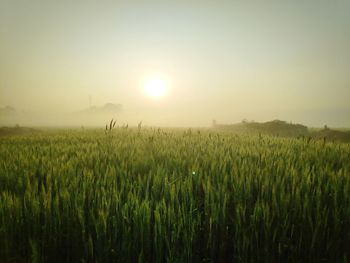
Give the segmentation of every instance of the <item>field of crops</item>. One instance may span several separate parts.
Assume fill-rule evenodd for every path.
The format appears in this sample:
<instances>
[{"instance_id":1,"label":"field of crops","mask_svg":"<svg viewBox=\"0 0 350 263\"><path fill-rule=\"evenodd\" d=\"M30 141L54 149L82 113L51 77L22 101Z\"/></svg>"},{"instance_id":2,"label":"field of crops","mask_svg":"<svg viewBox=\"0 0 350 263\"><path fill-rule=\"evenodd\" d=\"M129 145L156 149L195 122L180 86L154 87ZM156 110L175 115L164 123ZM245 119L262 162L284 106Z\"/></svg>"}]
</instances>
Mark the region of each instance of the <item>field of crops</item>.
<instances>
[{"instance_id":1,"label":"field of crops","mask_svg":"<svg viewBox=\"0 0 350 263\"><path fill-rule=\"evenodd\" d=\"M53 131L30 135L6 137L0 138L0 262L6 262L350 262L350 145L330 142L248 135L238 135L210 130L194 130L124 129L119 128L106 133L102 130L85 130Z\"/></svg>"}]
</instances>

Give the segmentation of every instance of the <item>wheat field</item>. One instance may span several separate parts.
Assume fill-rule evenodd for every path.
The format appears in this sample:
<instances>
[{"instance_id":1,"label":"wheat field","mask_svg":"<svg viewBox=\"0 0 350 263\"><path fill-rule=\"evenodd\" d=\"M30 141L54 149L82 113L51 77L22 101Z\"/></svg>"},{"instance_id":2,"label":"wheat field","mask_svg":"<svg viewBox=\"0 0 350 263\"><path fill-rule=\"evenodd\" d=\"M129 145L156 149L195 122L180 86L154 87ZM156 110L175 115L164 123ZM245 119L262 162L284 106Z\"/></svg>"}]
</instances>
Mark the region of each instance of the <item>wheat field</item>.
<instances>
[{"instance_id":1,"label":"wheat field","mask_svg":"<svg viewBox=\"0 0 350 263\"><path fill-rule=\"evenodd\" d=\"M7 137L0 138L0 262L345 262L350 262L350 145L322 141L249 135L239 135L207 129L191 130L123 127L110 130L73 130L44 132L39 134Z\"/></svg>"}]
</instances>

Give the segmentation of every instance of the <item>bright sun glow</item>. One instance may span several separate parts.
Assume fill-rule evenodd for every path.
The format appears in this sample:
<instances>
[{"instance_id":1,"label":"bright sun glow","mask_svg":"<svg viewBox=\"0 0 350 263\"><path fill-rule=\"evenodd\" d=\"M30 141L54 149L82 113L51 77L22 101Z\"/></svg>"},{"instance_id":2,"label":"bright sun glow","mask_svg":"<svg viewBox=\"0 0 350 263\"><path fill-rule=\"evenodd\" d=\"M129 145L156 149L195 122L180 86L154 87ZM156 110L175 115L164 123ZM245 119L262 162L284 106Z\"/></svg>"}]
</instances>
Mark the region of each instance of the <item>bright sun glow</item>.
<instances>
[{"instance_id":1,"label":"bright sun glow","mask_svg":"<svg viewBox=\"0 0 350 263\"><path fill-rule=\"evenodd\" d=\"M153 98L159 98L164 96L168 88L168 84L165 78L166 77L164 77L160 75L153 75L145 80L143 88L144 88L144 92L149 96Z\"/></svg>"}]
</instances>

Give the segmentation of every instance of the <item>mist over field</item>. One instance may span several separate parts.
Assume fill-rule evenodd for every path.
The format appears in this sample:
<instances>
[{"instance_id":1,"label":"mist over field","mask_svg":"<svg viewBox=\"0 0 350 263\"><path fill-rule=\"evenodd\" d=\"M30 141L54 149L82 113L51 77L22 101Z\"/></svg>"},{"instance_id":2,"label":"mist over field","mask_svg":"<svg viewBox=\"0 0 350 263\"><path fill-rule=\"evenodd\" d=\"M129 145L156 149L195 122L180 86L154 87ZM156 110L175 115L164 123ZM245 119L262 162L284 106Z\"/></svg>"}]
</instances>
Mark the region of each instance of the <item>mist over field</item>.
<instances>
[{"instance_id":1,"label":"mist over field","mask_svg":"<svg viewBox=\"0 0 350 263\"><path fill-rule=\"evenodd\" d=\"M350 263L350 0L242 0L180 1L152 0L98 1L0 0L0 263L124 262L189 263L267 262L272 263L319 262Z\"/></svg>"},{"instance_id":2,"label":"mist over field","mask_svg":"<svg viewBox=\"0 0 350 263\"><path fill-rule=\"evenodd\" d=\"M54 126L69 125L101 126L111 117L136 125L139 121L152 126L209 126L214 118L223 123L235 123L245 119L259 121L278 119L300 123L313 127L321 127L326 124L335 127L350 127L350 31L349 1L267 1L221 1L217 2L205 1L168 2L160 1L138 2L134 1L114 2L76 2L18 1L2 0L0 6L0 125ZM122 106L122 110L95 114L91 107L103 108L108 103ZM149 81L151 86L145 91Z\"/></svg>"},{"instance_id":3,"label":"mist over field","mask_svg":"<svg viewBox=\"0 0 350 263\"><path fill-rule=\"evenodd\" d=\"M349 128L350 126L347 121L350 111L345 109L335 110L322 110L318 111L314 110L303 110L271 112L262 112L258 113L250 112L233 112L230 116L219 118L209 113L203 116L195 113L189 110L185 111L180 109L173 114L143 110L139 112L131 109L129 113L125 110L109 111L96 111L88 108L80 111L71 112L47 111L18 111L8 110L8 107L4 107L0 112L0 125L9 127L17 125L23 126L44 127L62 127L66 126L73 127L98 127L103 128L106 123L113 119L117 120L118 126L128 124L135 127L140 121L147 126L172 127L207 127L211 126L213 120L229 124L242 122L244 120L262 122L279 119L295 123L301 123L306 125L311 128L320 128L326 125L333 128ZM339 121L340 117L345 121Z\"/></svg>"}]
</instances>

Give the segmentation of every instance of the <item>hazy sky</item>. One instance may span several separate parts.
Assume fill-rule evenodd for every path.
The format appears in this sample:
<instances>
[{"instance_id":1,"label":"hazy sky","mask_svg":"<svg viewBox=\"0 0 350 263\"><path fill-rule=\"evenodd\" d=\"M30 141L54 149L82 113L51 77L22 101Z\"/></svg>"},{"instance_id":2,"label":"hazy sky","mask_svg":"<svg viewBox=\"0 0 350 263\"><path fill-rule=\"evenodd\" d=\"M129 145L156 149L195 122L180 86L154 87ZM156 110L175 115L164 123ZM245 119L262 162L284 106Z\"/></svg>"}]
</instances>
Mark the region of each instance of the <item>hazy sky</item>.
<instances>
[{"instance_id":1,"label":"hazy sky","mask_svg":"<svg viewBox=\"0 0 350 263\"><path fill-rule=\"evenodd\" d=\"M75 111L88 107L90 95L94 105L102 105L108 102L123 104L125 116L132 116L152 125L209 125L214 117L219 122L237 122L244 118L251 120L264 121L276 118L318 126L326 123L335 126L350 126L350 0L315 1L137 1L33 1L0 0L0 105L10 105L19 109L49 113ZM147 97L142 91L142 81L153 72L159 72L166 75L171 86L165 97L157 100Z\"/></svg>"}]
</instances>

